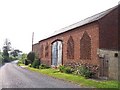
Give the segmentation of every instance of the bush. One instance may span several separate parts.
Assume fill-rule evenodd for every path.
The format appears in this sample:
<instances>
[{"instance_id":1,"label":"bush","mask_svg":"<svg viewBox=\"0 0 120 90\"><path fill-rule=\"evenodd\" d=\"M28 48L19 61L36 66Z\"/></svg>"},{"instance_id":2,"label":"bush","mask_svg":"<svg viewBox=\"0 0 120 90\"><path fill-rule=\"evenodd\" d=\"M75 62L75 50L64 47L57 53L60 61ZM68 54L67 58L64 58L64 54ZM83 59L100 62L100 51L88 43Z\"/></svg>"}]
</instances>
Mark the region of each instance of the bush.
<instances>
[{"instance_id":1,"label":"bush","mask_svg":"<svg viewBox=\"0 0 120 90\"><path fill-rule=\"evenodd\" d=\"M65 66L61 65L60 67L59 65L59 71L63 73L64 71L65 73Z\"/></svg>"},{"instance_id":2,"label":"bush","mask_svg":"<svg viewBox=\"0 0 120 90\"><path fill-rule=\"evenodd\" d=\"M21 58L19 60L23 63L21 64L25 64L25 60L27 59L27 54L22 54Z\"/></svg>"},{"instance_id":3,"label":"bush","mask_svg":"<svg viewBox=\"0 0 120 90\"><path fill-rule=\"evenodd\" d=\"M39 66L39 69L47 69L51 67L46 66L48 65L42 64Z\"/></svg>"},{"instance_id":4,"label":"bush","mask_svg":"<svg viewBox=\"0 0 120 90\"><path fill-rule=\"evenodd\" d=\"M63 72L66 73L70 74L75 71L70 67L69 66L65 66L61 65L63 66L59 66L59 71L63 73Z\"/></svg>"},{"instance_id":5,"label":"bush","mask_svg":"<svg viewBox=\"0 0 120 90\"><path fill-rule=\"evenodd\" d=\"M39 70L40 61L38 60L34 60L32 64L33 69L34 68L38 68Z\"/></svg>"},{"instance_id":6,"label":"bush","mask_svg":"<svg viewBox=\"0 0 120 90\"><path fill-rule=\"evenodd\" d=\"M9 60L12 61L17 60L19 58L11 56L10 55Z\"/></svg>"},{"instance_id":7,"label":"bush","mask_svg":"<svg viewBox=\"0 0 120 90\"><path fill-rule=\"evenodd\" d=\"M34 52L30 52L29 54L28 52L27 59L28 60L29 60L31 64L34 62L35 58L35 53Z\"/></svg>"},{"instance_id":8,"label":"bush","mask_svg":"<svg viewBox=\"0 0 120 90\"><path fill-rule=\"evenodd\" d=\"M2 61L3 63L7 62L11 62L10 61L8 56L1 56L3 57Z\"/></svg>"},{"instance_id":9,"label":"bush","mask_svg":"<svg viewBox=\"0 0 120 90\"><path fill-rule=\"evenodd\" d=\"M29 62L26 58L24 64L27 65L29 64Z\"/></svg>"},{"instance_id":10,"label":"bush","mask_svg":"<svg viewBox=\"0 0 120 90\"><path fill-rule=\"evenodd\" d=\"M88 68L84 66L80 66L77 71L78 71L78 75L79 73L82 77L83 76L87 78L91 78L93 74Z\"/></svg>"},{"instance_id":11,"label":"bush","mask_svg":"<svg viewBox=\"0 0 120 90\"><path fill-rule=\"evenodd\" d=\"M70 74L74 72L74 70L70 67L65 67L65 73L66 73Z\"/></svg>"},{"instance_id":12,"label":"bush","mask_svg":"<svg viewBox=\"0 0 120 90\"><path fill-rule=\"evenodd\" d=\"M30 65L29 63L28 67L32 67L31 63Z\"/></svg>"},{"instance_id":13,"label":"bush","mask_svg":"<svg viewBox=\"0 0 120 90\"><path fill-rule=\"evenodd\" d=\"M17 64L20 65L18 64L22 64L22 61L20 59Z\"/></svg>"}]
</instances>

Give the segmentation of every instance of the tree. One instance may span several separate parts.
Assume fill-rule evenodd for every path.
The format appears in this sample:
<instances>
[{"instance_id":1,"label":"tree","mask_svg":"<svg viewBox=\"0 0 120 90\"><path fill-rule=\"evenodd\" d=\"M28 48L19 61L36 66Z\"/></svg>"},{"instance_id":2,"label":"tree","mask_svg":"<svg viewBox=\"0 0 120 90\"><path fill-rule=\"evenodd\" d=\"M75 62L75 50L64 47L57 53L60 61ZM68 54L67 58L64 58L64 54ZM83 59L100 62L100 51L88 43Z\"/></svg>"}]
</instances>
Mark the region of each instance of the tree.
<instances>
[{"instance_id":1,"label":"tree","mask_svg":"<svg viewBox=\"0 0 120 90\"><path fill-rule=\"evenodd\" d=\"M2 52L0 50L0 67L2 64Z\"/></svg>"},{"instance_id":2,"label":"tree","mask_svg":"<svg viewBox=\"0 0 120 90\"><path fill-rule=\"evenodd\" d=\"M11 49L11 42L6 38L4 43L3 50L5 50L10 51Z\"/></svg>"},{"instance_id":3,"label":"tree","mask_svg":"<svg viewBox=\"0 0 120 90\"><path fill-rule=\"evenodd\" d=\"M8 51L4 49L3 52L3 56L2 54L3 60L3 62L8 62L9 60L9 55Z\"/></svg>"},{"instance_id":4,"label":"tree","mask_svg":"<svg viewBox=\"0 0 120 90\"><path fill-rule=\"evenodd\" d=\"M25 64L25 60L27 60L27 54L23 53L19 61L23 64Z\"/></svg>"},{"instance_id":5,"label":"tree","mask_svg":"<svg viewBox=\"0 0 120 90\"><path fill-rule=\"evenodd\" d=\"M19 53L21 53L23 52L17 49L16 49L10 53L11 55L15 57L18 56Z\"/></svg>"},{"instance_id":6,"label":"tree","mask_svg":"<svg viewBox=\"0 0 120 90\"><path fill-rule=\"evenodd\" d=\"M27 60L29 60L31 64L32 64L35 59L35 53L33 52L29 52L27 56Z\"/></svg>"},{"instance_id":7,"label":"tree","mask_svg":"<svg viewBox=\"0 0 120 90\"><path fill-rule=\"evenodd\" d=\"M9 55L8 51L12 50L11 49L11 43L7 38L4 43L3 50L3 55L2 53L3 61L4 62L8 62L9 60Z\"/></svg>"}]
</instances>

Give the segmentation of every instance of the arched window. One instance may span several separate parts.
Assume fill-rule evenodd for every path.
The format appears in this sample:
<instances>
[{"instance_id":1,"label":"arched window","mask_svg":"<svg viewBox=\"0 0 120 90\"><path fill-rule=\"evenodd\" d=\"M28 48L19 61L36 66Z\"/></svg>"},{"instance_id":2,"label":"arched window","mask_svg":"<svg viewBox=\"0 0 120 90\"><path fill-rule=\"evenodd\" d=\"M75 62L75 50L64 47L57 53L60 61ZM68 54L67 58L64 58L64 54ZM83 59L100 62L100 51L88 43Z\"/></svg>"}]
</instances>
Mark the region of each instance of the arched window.
<instances>
[{"instance_id":1,"label":"arched window","mask_svg":"<svg viewBox=\"0 0 120 90\"><path fill-rule=\"evenodd\" d=\"M80 59L91 59L91 39L86 31L85 31L82 38L81 37L80 44Z\"/></svg>"},{"instance_id":2,"label":"arched window","mask_svg":"<svg viewBox=\"0 0 120 90\"><path fill-rule=\"evenodd\" d=\"M67 43L67 59L74 59L74 41L72 37L73 36L70 36Z\"/></svg>"},{"instance_id":3,"label":"arched window","mask_svg":"<svg viewBox=\"0 0 120 90\"><path fill-rule=\"evenodd\" d=\"M48 57L48 52L49 54L48 47L49 49L48 43L46 43L45 50L45 57Z\"/></svg>"},{"instance_id":4,"label":"arched window","mask_svg":"<svg viewBox=\"0 0 120 90\"><path fill-rule=\"evenodd\" d=\"M40 48L40 57L43 58L43 45L41 45Z\"/></svg>"}]
</instances>

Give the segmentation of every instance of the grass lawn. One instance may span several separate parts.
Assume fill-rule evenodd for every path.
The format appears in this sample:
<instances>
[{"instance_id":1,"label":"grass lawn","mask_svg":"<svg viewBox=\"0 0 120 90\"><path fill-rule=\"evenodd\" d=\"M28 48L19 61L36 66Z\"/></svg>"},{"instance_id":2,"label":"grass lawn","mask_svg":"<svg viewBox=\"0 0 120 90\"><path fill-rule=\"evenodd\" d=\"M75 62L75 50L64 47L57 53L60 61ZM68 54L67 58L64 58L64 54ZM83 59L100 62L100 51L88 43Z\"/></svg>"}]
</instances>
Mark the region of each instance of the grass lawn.
<instances>
[{"instance_id":1,"label":"grass lawn","mask_svg":"<svg viewBox=\"0 0 120 90\"><path fill-rule=\"evenodd\" d=\"M103 88L118 88L118 82L120 86L120 82L111 80L107 81L109 80L100 81L91 79L87 79L81 76L70 74L62 73L58 71L60 70L56 69L50 69L52 68L46 69L37 69L29 67L25 67L26 69L37 72L50 76L61 79L66 80L77 84L81 84L79 85L86 87L84 86L88 87ZM19 64L21 66L24 64Z\"/></svg>"},{"instance_id":2,"label":"grass lawn","mask_svg":"<svg viewBox=\"0 0 120 90\"><path fill-rule=\"evenodd\" d=\"M25 64L17 64L20 66L25 66Z\"/></svg>"}]
</instances>

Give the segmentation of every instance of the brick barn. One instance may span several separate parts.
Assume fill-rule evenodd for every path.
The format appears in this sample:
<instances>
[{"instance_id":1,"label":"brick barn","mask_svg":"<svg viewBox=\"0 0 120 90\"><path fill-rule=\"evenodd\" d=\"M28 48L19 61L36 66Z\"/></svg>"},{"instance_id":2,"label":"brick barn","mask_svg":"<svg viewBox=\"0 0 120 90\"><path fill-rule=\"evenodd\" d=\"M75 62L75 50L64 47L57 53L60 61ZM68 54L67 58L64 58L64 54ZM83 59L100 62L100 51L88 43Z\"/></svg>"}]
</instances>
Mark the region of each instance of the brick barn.
<instances>
[{"instance_id":1,"label":"brick barn","mask_svg":"<svg viewBox=\"0 0 120 90\"><path fill-rule=\"evenodd\" d=\"M98 77L106 77L110 79L117 79L117 81L120 74L120 73L118 69L120 62L119 60L118 62L118 56L119 58L118 52L120 48L120 44L118 47L118 25L120 17L120 12L119 5L118 5L114 7L90 17L67 27L60 29L62 30L57 31L50 36L49 36L46 38L33 45L33 50L39 57L41 61L41 63L46 64L50 66L55 66L71 64L86 64L95 66L99 67Z\"/></svg>"}]
</instances>

